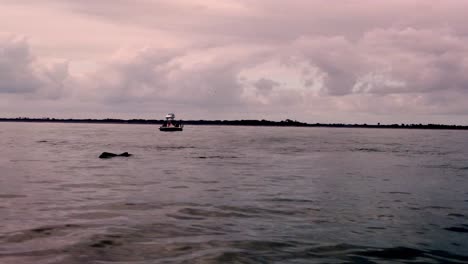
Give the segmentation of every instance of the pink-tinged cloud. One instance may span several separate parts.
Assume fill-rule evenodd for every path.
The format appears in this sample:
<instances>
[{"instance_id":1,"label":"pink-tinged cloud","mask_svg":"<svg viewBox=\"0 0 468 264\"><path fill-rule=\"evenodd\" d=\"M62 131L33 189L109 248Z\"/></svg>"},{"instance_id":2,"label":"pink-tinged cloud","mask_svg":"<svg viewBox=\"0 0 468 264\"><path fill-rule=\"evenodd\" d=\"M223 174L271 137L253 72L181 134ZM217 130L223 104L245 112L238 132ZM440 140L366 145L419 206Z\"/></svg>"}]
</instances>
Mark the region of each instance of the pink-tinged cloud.
<instances>
[{"instance_id":1,"label":"pink-tinged cloud","mask_svg":"<svg viewBox=\"0 0 468 264\"><path fill-rule=\"evenodd\" d=\"M466 123L468 91L468 30L465 25L468 21L463 11L468 9L468 2L455 0L441 1L372 1L368 0L326 1L322 0L262 1L239 0L223 1L182 0L170 1L131 0L75 1L58 0L16 1L4 0L0 5L2 30L10 32L0 39L0 110L10 115L39 114L75 116L90 112L96 117L150 117L168 111L184 112L186 118L259 118L282 119L290 117L311 122L340 122L417 122ZM32 27L16 15L23 12L36 20Z\"/></svg>"}]
</instances>

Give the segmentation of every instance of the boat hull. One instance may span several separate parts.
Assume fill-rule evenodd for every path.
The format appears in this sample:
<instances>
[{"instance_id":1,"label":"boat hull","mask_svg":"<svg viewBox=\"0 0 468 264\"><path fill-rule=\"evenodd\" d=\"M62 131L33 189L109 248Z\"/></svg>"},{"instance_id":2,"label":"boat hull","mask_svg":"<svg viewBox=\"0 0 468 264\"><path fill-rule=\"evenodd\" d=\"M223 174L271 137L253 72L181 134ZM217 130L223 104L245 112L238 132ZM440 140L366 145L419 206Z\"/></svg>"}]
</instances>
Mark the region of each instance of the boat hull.
<instances>
[{"instance_id":1,"label":"boat hull","mask_svg":"<svg viewBox=\"0 0 468 264\"><path fill-rule=\"evenodd\" d=\"M183 128L181 127L160 127L159 130L165 132L170 132L183 131Z\"/></svg>"}]
</instances>

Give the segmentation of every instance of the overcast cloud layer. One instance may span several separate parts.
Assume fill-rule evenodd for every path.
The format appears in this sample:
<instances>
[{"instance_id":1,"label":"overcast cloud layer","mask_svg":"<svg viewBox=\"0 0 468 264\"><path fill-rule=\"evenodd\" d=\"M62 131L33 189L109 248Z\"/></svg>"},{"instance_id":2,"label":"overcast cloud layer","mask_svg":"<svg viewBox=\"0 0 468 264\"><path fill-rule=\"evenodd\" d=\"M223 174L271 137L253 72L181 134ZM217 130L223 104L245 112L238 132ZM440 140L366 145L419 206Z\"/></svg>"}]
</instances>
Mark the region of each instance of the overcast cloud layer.
<instances>
[{"instance_id":1,"label":"overcast cloud layer","mask_svg":"<svg viewBox=\"0 0 468 264\"><path fill-rule=\"evenodd\" d=\"M280 120L288 118L309 122L386 123L425 123L468 124L468 15L468 0L431 1L423 0L289 0L103 0L97 1L75 0L0 0L0 116L123 118L161 118L168 112L176 112L178 117L186 119L265 119Z\"/></svg>"}]
</instances>

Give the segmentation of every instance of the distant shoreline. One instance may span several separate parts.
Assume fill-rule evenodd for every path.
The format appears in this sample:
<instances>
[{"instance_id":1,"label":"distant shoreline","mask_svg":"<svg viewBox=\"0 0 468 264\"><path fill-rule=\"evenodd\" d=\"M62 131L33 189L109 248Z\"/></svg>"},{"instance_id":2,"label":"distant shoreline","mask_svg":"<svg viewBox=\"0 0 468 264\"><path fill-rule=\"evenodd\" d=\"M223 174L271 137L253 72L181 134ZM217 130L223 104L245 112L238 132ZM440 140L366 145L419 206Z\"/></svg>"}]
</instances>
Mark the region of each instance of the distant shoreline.
<instances>
[{"instance_id":1,"label":"distant shoreline","mask_svg":"<svg viewBox=\"0 0 468 264\"><path fill-rule=\"evenodd\" d=\"M456 125L428 124L353 124L333 123L329 124L325 123L306 123L288 119L282 121L256 120L182 120L183 123L187 125L216 125L239 126L253 126L298 127L327 127L362 128L377 128L400 129L434 129L457 130L468 130L468 126ZM24 118L0 118L0 122L23 122L46 123L80 123L103 124L162 124L164 120L131 119L127 120L123 119L67 119L45 118Z\"/></svg>"}]
</instances>

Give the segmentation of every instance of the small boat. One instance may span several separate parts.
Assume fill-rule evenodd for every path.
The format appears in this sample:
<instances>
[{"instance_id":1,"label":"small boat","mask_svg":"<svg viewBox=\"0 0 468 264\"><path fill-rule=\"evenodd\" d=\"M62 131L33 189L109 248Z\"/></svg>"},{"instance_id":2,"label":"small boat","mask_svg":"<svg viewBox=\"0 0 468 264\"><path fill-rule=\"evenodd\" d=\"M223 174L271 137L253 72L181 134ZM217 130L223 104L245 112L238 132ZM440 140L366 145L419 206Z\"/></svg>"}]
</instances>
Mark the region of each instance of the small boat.
<instances>
[{"instance_id":1,"label":"small boat","mask_svg":"<svg viewBox=\"0 0 468 264\"><path fill-rule=\"evenodd\" d=\"M176 121L175 119L175 115L172 113L170 113L166 115L166 119L163 124L159 129L161 131L170 132L179 131L183 131L183 126L182 121Z\"/></svg>"}]
</instances>

